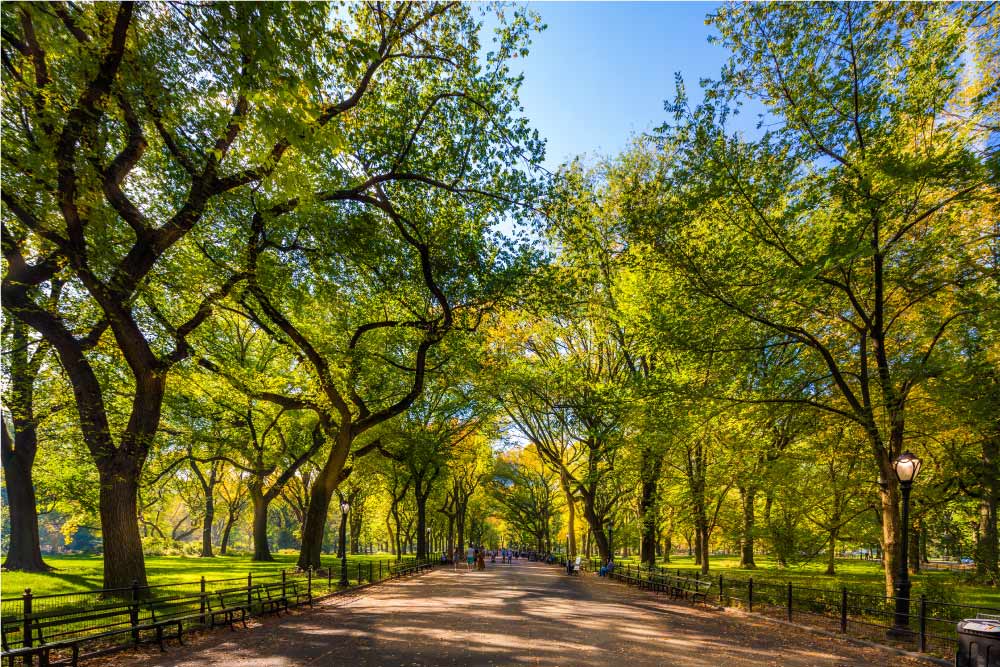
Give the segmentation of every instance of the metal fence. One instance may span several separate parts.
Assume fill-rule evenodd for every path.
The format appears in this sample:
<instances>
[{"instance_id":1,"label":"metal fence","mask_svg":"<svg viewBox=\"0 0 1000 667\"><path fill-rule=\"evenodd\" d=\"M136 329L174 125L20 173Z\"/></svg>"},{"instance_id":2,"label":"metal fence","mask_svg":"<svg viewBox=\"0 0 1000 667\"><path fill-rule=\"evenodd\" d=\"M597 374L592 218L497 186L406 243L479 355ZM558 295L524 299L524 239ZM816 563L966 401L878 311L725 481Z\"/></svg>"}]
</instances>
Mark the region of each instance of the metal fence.
<instances>
[{"instance_id":1,"label":"metal fence","mask_svg":"<svg viewBox=\"0 0 1000 667\"><path fill-rule=\"evenodd\" d=\"M685 578L691 581L711 581L706 600L727 607L739 608L752 613L788 621L800 622L825 630L901 648L951 659L955 656L958 644L956 626L959 621L983 614L1000 615L1000 608L954 604L928 599L923 595L909 600L909 611L903 633L895 626L897 598L852 591L847 588L820 588L775 581L719 574L714 576L704 575L699 571L626 565L615 568L616 578L628 583L643 582L651 589L657 589L656 580L665 577ZM598 571L602 564L597 558L584 562L587 570Z\"/></svg>"},{"instance_id":2,"label":"metal fence","mask_svg":"<svg viewBox=\"0 0 1000 667\"><path fill-rule=\"evenodd\" d=\"M240 595L244 590L250 614L262 613L265 605L256 603L260 596L261 587L269 587L286 597L289 606L304 604L345 589L341 584L341 561L318 570L285 570L269 573L249 573L245 576L208 580L203 576L198 580L141 587L136 583L132 587L35 596L28 588L21 596L0 599L0 628L3 638L3 665L30 665L32 656L8 656L8 652L29 647L54 644L65 644L67 656L71 653L68 645L77 640L87 640L85 657L103 654L133 645L146 638L141 633L158 622L173 619L179 632L207 626L213 600L221 594ZM387 580L425 569L437 562L433 560L417 561L414 557L399 560L357 561L348 563L346 573L349 587ZM55 652L52 664L67 664L70 659ZM44 628L42 643L39 639L40 628Z\"/></svg>"}]
</instances>

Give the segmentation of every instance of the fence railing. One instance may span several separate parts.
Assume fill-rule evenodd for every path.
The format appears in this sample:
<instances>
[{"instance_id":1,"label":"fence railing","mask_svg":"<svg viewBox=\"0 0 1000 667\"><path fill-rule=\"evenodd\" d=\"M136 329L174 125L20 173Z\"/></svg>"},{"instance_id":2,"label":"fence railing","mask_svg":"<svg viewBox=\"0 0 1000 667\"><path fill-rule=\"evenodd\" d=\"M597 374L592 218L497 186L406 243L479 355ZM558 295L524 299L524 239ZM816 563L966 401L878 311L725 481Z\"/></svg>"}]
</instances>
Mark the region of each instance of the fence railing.
<instances>
[{"instance_id":1,"label":"fence railing","mask_svg":"<svg viewBox=\"0 0 1000 667\"><path fill-rule=\"evenodd\" d=\"M342 585L342 564L339 560L320 570L287 570L265 573L250 572L243 576L209 580L202 576L199 580L113 589L103 589L59 594L33 595L29 588L22 595L0 599L0 627L4 664L30 664L34 656L24 649L54 646L87 657L111 652L140 642L142 632L170 622L178 635L187 630L210 625L212 604L224 596L240 597L239 591L245 591L247 613L253 615L278 607L261 604L262 590L268 590L290 607L310 603L319 598L355 586L387 580L428 568L438 561L405 558L400 560L374 560L348 562L346 570L347 587ZM78 650L86 642L87 654Z\"/></svg>"},{"instance_id":2,"label":"fence railing","mask_svg":"<svg viewBox=\"0 0 1000 667\"><path fill-rule=\"evenodd\" d=\"M682 578L691 581L711 581L706 600L725 607L740 608L746 611L788 621L802 622L821 629L918 652L953 658L958 646L957 623L966 618L973 618L981 614L999 615L1000 608L955 604L929 599L923 595L909 599L909 614L905 615L905 624L897 625L897 620L904 620L897 612L896 597L857 592L845 586L836 589L805 586L786 581L782 582L729 575L703 575L699 571L668 568L649 568L630 564L614 568L615 578L630 583L640 583L652 590L665 590L664 580ZM602 564L597 558L584 561L587 570L598 571Z\"/></svg>"}]
</instances>

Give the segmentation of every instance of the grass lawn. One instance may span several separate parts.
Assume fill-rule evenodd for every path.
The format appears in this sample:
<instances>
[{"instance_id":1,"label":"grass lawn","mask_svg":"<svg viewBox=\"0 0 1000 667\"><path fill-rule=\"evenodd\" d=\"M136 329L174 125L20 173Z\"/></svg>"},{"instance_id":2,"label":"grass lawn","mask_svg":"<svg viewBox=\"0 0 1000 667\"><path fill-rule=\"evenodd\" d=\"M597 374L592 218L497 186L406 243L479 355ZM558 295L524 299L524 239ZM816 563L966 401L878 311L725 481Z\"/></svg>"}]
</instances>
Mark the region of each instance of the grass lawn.
<instances>
[{"instance_id":1,"label":"grass lawn","mask_svg":"<svg viewBox=\"0 0 1000 667\"><path fill-rule=\"evenodd\" d=\"M279 572L282 568L294 569L298 554L274 554L275 561L268 563L252 562L248 555L231 555L208 558L172 556L168 557L150 556L146 558L147 575L150 584L198 581L202 575L208 580L245 576L249 572L264 574ZM45 563L55 568L52 572L43 574L14 572L0 572L0 585L4 598L22 595L25 588L31 588L34 595L40 595L100 589L102 585L103 561L101 556L85 555L70 555L66 556L44 556ZM349 570L353 579L354 562L382 561L388 562L395 560L391 554L349 555ZM323 555L322 560L324 567L331 565L338 566L338 560L332 555ZM413 556L403 556L412 560Z\"/></svg>"},{"instance_id":2,"label":"grass lawn","mask_svg":"<svg viewBox=\"0 0 1000 667\"><path fill-rule=\"evenodd\" d=\"M826 563L817 561L784 568L779 567L773 559L766 557L756 557L758 568L754 570L740 569L738 556L711 556L709 563L712 576L731 576L744 580L751 576L758 581L790 581L797 585L819 588L831 588L846 586L852 590L884 595L884 577L881 562L849 559L838 560L836 564L837 575L831 576L825 575ZM951 591L953 600L959 604L1000 608L1000 589L973 583L968 580L968 574L950 571L926 571L913 577L913 596L925 592L931 600L940 597L939 590ZM660 563L663 567L684 570L697 570L693 557L672 555L670 563ZM637 558L619 559L622 564L636 564Z\"/></svg>"}]
</instances>

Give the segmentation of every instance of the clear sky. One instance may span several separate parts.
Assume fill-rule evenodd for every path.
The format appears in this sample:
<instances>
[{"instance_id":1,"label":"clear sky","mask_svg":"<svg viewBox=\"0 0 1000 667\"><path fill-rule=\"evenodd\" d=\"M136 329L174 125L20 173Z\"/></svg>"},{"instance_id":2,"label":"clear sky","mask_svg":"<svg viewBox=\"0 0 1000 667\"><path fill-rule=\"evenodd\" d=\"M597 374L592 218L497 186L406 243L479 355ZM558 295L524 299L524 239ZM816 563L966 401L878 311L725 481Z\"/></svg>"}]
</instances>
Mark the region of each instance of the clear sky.
<instances>
[{"instance_id":1,"label":"clear sky","mask_svg":"<svg viewBox=\"0 0 1000 667\"><path fill-rule=\"evenodd\" d=\"M547 141L546 167L553 169L576 154L612 155L626 146L631 135L654 128L669 118L662 105L674 96L674 73L681 72L692 100L699 101L698 80L704 77L716 77L728 53L720 46L707 43L712 30L705 23L705 16L717 6L714 2L536 2L528 6L540 14L548 28L535 36L528 58L512 63L512 69L522 68L526 78L520 95L527 116Z\"/></svg>"}]
</instances>

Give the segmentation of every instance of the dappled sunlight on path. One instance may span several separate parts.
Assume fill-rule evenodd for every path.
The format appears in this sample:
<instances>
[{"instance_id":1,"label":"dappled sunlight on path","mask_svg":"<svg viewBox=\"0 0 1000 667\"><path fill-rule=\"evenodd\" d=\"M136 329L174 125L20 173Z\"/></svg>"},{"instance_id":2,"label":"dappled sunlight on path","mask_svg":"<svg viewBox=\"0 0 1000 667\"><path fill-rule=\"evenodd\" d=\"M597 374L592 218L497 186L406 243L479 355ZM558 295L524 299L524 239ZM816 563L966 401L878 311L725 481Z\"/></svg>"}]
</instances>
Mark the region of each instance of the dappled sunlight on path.
<instances>
[{"instance_id":1,"label":"dappled sunlight on path","mask_svg":"<svg viewBox=\"0 0 1000 667\"><path fill-rule=\"evenodd\" d=\"M852 667L920 665L926 663L752 619L740 618L712 608L675 603L589 576L569 577L560 568L531 563L492 565L484 573L443 568L421 577L379 585L348 598L332 598L313 609L265 619L251 630L224 631L203 635L187 647L170 646L167 654L121 655L113 662L156 666L249 665L260 667L299 665L423 666L460 665L621 666L625 667L719 665L726 667L777 665L793 667Z\"/></svg>"}]
</instances>

